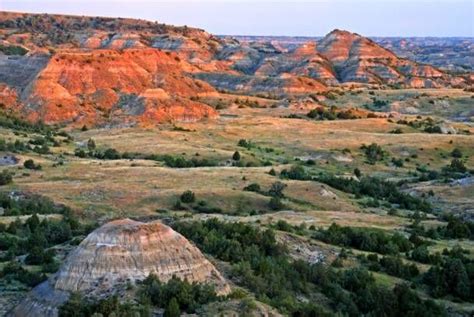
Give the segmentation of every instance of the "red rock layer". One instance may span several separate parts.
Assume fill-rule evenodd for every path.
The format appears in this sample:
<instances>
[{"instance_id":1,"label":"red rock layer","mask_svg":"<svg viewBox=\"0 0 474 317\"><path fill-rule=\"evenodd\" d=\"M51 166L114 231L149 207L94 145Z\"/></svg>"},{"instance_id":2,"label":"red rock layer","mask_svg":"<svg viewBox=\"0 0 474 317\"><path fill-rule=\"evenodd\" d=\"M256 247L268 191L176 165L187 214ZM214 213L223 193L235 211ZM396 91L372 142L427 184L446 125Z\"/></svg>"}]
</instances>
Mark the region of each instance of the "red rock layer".
<instances>
[{"instance_id":1,"label":"red rock layer","mask_svg":"<svg viewBox=\"0 0 474 317\"><path fill-rule=\"evenodd\" d=\"M205 118L215 118L218 114L207 105L190 101L189 97L216 93L215 89L208 84L185 75L185 71L193 71L193 66L179 59L176 55L153 49L128 49L123 51L105 50L96 50L89 52L72 50L59 53L52 57L45 69L41 71L32 85L27 103L42 105L38 110L27 112L27 116L32 120L42 120L48 123L75 121L82 122L100 120L100 117L112 113L120 113L122 108L130 108L123 113L130 115L129 121L150 123L177 120L195 121ZM141 97L141 102L131 105L125 96ZM158 89L163 92L159 97L152 93Z\"/></svg>"}]
</instances>

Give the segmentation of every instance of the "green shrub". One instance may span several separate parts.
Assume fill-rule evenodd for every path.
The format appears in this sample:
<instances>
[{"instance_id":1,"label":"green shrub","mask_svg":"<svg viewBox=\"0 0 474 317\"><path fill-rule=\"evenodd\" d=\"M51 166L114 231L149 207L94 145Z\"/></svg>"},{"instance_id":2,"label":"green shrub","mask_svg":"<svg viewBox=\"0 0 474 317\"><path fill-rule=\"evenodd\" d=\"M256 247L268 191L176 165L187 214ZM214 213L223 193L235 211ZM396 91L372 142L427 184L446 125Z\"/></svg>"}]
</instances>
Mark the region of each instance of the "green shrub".
<instances>
[{"instance_id":1,"label":"green shrub","mask_svg":"<svg viewBox=\"0 0 474 317\"><path fill-rule=\"evenodd\" d=\"M321 263L311 264L301 260L293 260L284 245L277 242L273 231L260 229L249 224L221 222L215 218L202 222L181 222L173 225L176 230L194 242L203 252L208 253L219 259L233 264L231 272L237 284L251 290L255 295L257 300L267 303L277 308L282 314L292 316L332 316L327 311L316 304L299 300L303 296L310 298L321 292L328 299L327 306L342 315L355 316L437 316L444 316L444 309L432 302L421 299L416 292L403 285L397 285L393 290L377 285L373 276L365 268L350 268L346 270L336 270Z\"/></svg>"},{"instance_id":2,"label":"green shrub","mask_svg":"<svg viewBox=\"0 0 474 317\"><path fill-rule=\"evenodd\" d=\"M362 174L360 170L361 169L355 168L354 171L354 175L359 178L360 178Z\"/></svg>"},{"instance_id":3,"label":"green shrub","mask_svg":"<svg viewBox=\"0 0 474 317\"><path fill-rule=\"evenodd\" d=\"M345 247L349 247L371 252L376 252L382 254L386 254L395 255L399 252L405 252L410 251L413 247L412 243L403 236L397 233L393 235L389 235L381 230L349 227L342 227L334 223L327 229L320 229L314 234L314 238L318 239L325 242Z\"/></svg>"},{"instance_id":4,"label":"green shrub","mask_svg":"<svg viewBox=\"0 0 474 317\"><path fill-rule=\"evenodd\" d=\"M4 169L0 174L0 186L9 184L13 182L13 180L12 173L9 171Z\"/></svg>"},{"instance_id":5,"label":"green shrub","mask_svg":"<svg viewBox=\"0 0 474 317\"><path fill-rule=\"evenodd\" d=\"M256 193L261 192L261 188L259 184L255 183L252 183L242 189L245 191L256 192L258 192Z\"/></svg>"},{"instance_id":6,"label":"green shrub","mask_svg":"<svg viewBox=\"0 0 474 317\"><path fill-rule=\"evenodd\" d=\"M412 210L418 210L426 212L431 212L432 208L430 204L425 200L400 191L395 183L372 177L361 177L360 181L335 176L333 175L327 174L317 177L315 180L319 181L339 190L359 196L367 196L381 200L384 200L392 204L396 204L401 208Z\"/></svg>"},{"instance_id":7,"label":"green shrub","mask_svg":"<svg viewBox=\"0 0 474 317\"><path fill-rule=\"evenodd\" d=\"M459 148L455 148L451 153L451 156L455 158L462 158L463 155L460 149Z\"/></svg>"},{"instance_id":8,"label":"green shrub","mask_svg":"<svg viewBox=\"0 0 474 317\"><path fill-rule=\"evenodd\" d=\"M273 197L279 198L283 198L284 196L283 191L287 186L287 185L279 181L272 184L268 192L269 195Z\"/></svg>"},{"instance_id":9,"label":"green shrub","mask_svg":"<svg viewBox=\"0 0 474 317\"><path fill-rule=\"evenodd\" d=\"M167 314L174 313L167 316L180 316L180 312L194 313L198 308L210 302L216 301L218 297L213 286L206 284L190 283L185 280L183 281L174 276L166 283L161 282L155 275L149 275L140 286L138 292L141 298L148 298L154 306L166 308L165 315ZM169 310L171 305L171 311Z\"/></svg>"},{"instance_id":10,"label":"green shrub","mask_svg":"<svg viewBox=\"0 0 474 317\"><path fill-rule=\"evenodd\" d=\"M25 168L32 170L41 170L42 168L42 166L38 164L34 164L36 163L31 159L29 159L25 161L23 165L24 165Z\"/></svg>"},{"instance_id":11,"label":"green shrub","mask_svg":"<svg viewBox=\"0 0 474 317\"><path fill-rule=\"evenodd\" d=\"M278 197L272 197L270 200L268 205L271 210L273 210L278 211L283 209L284 208L284 204L282 203L280 198Z\"/></svg>"},{"instance_id":12,"label":"green shrub","mask_svg":"<svg viewBox=\"0 0 474 317\"><path fill-rule=\"evenodd\" d=\"M361 148L364 152L366 156L367 160L370 164L374 164L378 161L380 161L384 159L385 155L385 153L381 146L375 143L373 143L368 146L365 145L365 144L361 146Z\"/></svg>"},{"instance_id":13,"label":"green shrub","mask_svg":"<svg viewBox=\"0 0 474 317\"><path fill-rule=\"evenodd\" d=\"M195 202L195 195L193 191L188 190L184 192L183 192L180 197L181 202L186 203L191 203Z\"/></svg>"},{"instance_id":14,"label":"green shrub","mask_svg":"<svg viewBox=\"0 0 474 317\"><path fill-rule=\"evenodd\" d=\"M443 168L443 172L446 173L465 173L467 172L467 168L464 164L460 159L454 158L449 165Z\"/></svg>"},{"instance_id":15,"label":"green shrub","mask_svg":"<svg viewBox=\"0 0 474 317\"><path fill-rule=\"evenodd\" d=\"M308 175L303 167L299 165L294 165L288 170L285 169L281 171L281 177L296 180L308 180L312 178Z\"/></svg>"}]
</instances>

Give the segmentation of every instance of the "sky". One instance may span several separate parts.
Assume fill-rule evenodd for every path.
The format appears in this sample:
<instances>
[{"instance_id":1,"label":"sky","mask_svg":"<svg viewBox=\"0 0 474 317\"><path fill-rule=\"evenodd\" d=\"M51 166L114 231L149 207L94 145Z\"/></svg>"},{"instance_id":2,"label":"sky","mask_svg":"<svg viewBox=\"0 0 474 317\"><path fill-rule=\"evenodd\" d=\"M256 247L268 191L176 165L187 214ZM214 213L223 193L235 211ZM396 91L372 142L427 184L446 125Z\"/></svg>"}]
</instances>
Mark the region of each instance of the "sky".
<instances>
[{"instance_id":1,"label":"sky","mask_svg":"<svg viewBox=\"0 0 474 317\"><path fill-rule=\"evenodd\" d=\"M347 30L368 36L453 36L474 37L474 0L299 0L289 1L255 0L138 0L0 0L0 10L28 12L140 18L175 25L186 25L202 28L212 33L222 35L277 35L300 36L322 36L336 28Z\"/></svg>"}]
</instances>

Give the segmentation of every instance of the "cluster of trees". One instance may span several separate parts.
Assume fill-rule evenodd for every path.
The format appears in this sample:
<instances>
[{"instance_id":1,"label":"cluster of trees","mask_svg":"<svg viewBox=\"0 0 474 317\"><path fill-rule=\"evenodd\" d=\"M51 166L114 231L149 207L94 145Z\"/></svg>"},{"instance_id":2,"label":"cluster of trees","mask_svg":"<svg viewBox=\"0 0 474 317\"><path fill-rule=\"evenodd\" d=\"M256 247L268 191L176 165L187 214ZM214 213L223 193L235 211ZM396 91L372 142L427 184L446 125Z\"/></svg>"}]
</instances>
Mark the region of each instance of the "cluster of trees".
<instances>
[{"instance_id":1,"label":"cluster of trees","mask_svg":"<svg viewBox=\"0 0 474 317\"><path fill-rule=\"evenodd\" d=\"M37 164L31 159L29 159L25 161L23 165L26 169L35 170L41 170L42 168L43 167L39 164Z\"/></svg>"},{"instance_id":2,"label":"cluster of trees","mask_svg":"<svg viewBox=\"0 0 474 317\"><path fill-rule=\"evenodd\" d=\"M346 247L349 247L361 250L383 254L396 255L400 252L405 252L409 251L413 248L413 244L401 234L397 233L390 235L381 230L377 229L345 227L333 223L328 229L319 229L314 233L313 237L324 242Z\"/></svg>"},{"instance_id":3,"label":"cluster of trees","mask_svg":"<svg viewBox=\"0 0 474 317\"><path fill-rule=\"evenodd\" d=\"M191 203L195 202L195 195L193 191L188 190L184 192L183 192L180 197L180 201L184 203Z\"/></svg>"},{"instance_id":4,"label":"cluster of trees","mask_svg":"<svg viewBox=\"0 0 474 317\"><path fill-rule=\"evenodd\" d=\"M33 123L8 114L0 111L0 126L6 128L19 131L38 133L42 134L53 133L54 127L49 126L40 121ZM64 132L57 132L58 135L69 136Z\"/></svg>"},{"instance_id":5,"label":"cluster of trees","mask_svg":"<svg viewBox=\"0 0 474 317\"><path fill-rule=\"evenodd\" d=\"M70 240L73 236L73 230L77 231L79 228L77 222L73 219L66 218L62 220L50 220L46 219L40 220L38 216L34 214L23 223L19 220L12 222L7 226L4 225L0 227L0 249L7 251L6 259L11 259L15 256L27 254L26 262L29 264L41 265L42 264L50 264L50 260L54 257L54 253L52 253L47 249L57 244L63 243Z\"/></svg>"},{"instance_id":6,"label":"cluster of trees","mask_svg":"<svg viewBox=\"0 0 474 317\"><path fill-rule=\"evenodd\" d=\"M453 174L463 174L467 172L468 170L463 161L457 158L454 158L449 165L445 166L442 171L444 175L449 176L453 176Z\"/></svg>"},{"instance_id":7,"label":"cluster of trees","mask_svg":"<svg viewBox=\"0 0 474 317\"><path fill-rule=\"evenodd\" d=\"M212 206L204 200L200 200L196 203L196 197L194 192L187 190L180 195L179 200L175 203L174 208L177 210L187 210L191 209L199 213L221 213L222 209L218 207Z\"/></svg>"},{"instance_id":8,"label":"cluster of trees","mask_svg":"<svg viewBox=\"0 0 474 317\"><path fill-rule=\"evenodd\" d=\"M407 125L413 128L418 129L423 129L424 132L431 133L438 133L438 134L442 133L442 130L440 126L436 124L436 122L430 117L424 118L424 119L420 116L418 116L417 119L410 121L403 119L397 121L397 124L400 124Z\"/></svg>"},{"instance_id":9,"label":"cluster of trees","mask_svg":"<svg viewBox=\"0 0 474 317\"><path fill-rule=\"evenodd\" d=\"M239 140L237 145L240 147L247 148L245 149L250 149L256 145L250 140L242 139L241 139Z\"/></svg>"},{"instance_id":10,"label":"cluster of trees","mask_svg":"<svg viewBox=\"0 0 474 317\"><path fill-rule=\"evenodd\" d=\"M323 108L325 107L319 107L311 110L311 111L307 113L307 117L318 120L337 120L335 119L347 120L360 119L361 117L354 114L352 110L352 109L338 111L338 107L332 106L328 109Z\"/></svg>"},{"instance_id":11,"label":"cluster of trees","mask_svg":"<svg viewBox=\"0 0 474 317\"><path fill-rule=\"evenodd\" d=\"M362 261L367 267L369 270L377 272L383 272L387 274L409 280L419 275L420 274L419 270L415 264L407 264L398 256L386 256L379 258L377 254L370 254L366 256L363 255L360 257Z\"/></svg>"},{"instance_id":12,"label":"cluster of trees","mask_svg":"<svg viewBox=\"0 0 474 317\"><path fill-rule=\"evenodd\" d=\"M408 239L397 233L390 235L378 230L358 228L342 227L334 224L325 230L319 229L313 237L328 243L389 255L381 258L376 254L362 255L358 257L362 264L372 271L380 271L398 277L423 283L427 286L431 295L436 297L451 296L461 300L474 301L474 262L468 255L469 251L456 247L449 251L446 249L441 253L430 254L427 247L427 243L413 235ZM416 265L409 263L405 263L399 255L399 252L405 252L411 259L419 262L433 265L427 272L421 275ZM422 278L414 280L418 275Z\"/></svg>"},{"instance_id":13,"label":"cluster of trees","mask_svg":"<svg viewBox=\"0 0 474 317\"><path fill-rule=\"evenodd\" d=\"M50 149L48 145L49 144L35 145L30 140L29 144L19 140L15 140L14 142L8 142L3 139L0 138L0 151L7 151L17 153L21 153L33 151L39 154L48 154L50 153Z\"/></svg>"},{"instance_id":14,"label":"cluster of trees","mask_svg":"<svg viewBox=\"0 0 474 317\"><path fill-rule=\"evenodd\" d=\"M388 105L389 103L389 102L385 100L377 99L376 97L372 97L372 104L366 107L379 110L380 109Z\"/></svg>"},{"instance_id":15,"label":"cluster of trees","mask_svg":"<svg viewBox=\"0 0 474 317\"><path fill-rule=\"evenodd\" d=\"M169 167L176 168L185 168L202 167L215 166L218 164L214 161L212 161L204 158L200 159L196 157L190 158L192 159L187 159L182 156L177 156L165 155L163 159L164 163Z\"/></svg>"},{"instance_id":16,"label":"cluster of trees","mask_svg":"<svg viewBox=\"0 0 474 317\"><path fill-rule=\"evenodd\" d=\"M398 316L402 315L423 316L443 316L444 310L432 301L420 299L417 294L404 285L397 285L393 291L376 285L375 280L365 268L337 270L322 264L310 264L302 260L293 261L288 255L286 248L277 242L272 229L260 230L248 224L238 223L226 223L213 219L205 222L185 222L174 224L175 229L193 241L205 252L233 264L232 274L235 278L236 283L246 287L256 294L257 298L277 308L283 313L293 316L328 316L332 314L311 301L306 302L299 300L302 296L310 297L316 292L322 292L327 298L333 311L350 316L372 315Z\"/></svg>"},{"instance_id":17,"label":"cluster of trees","mask_svg":"<svg viewBox=\"0 0 474 317\"><path fill-rule=\"evenodd\" d=\"M362 265L372 271L384 273L411 281L419 285L423 284L428 287L430 294L436 297L450 295L462 300L472 301L474 282L474 262L469 256L469 251L458 246L450 250L446 249L442 252L430 253L428 249L429 242L420 239L417 234L411 234L409 241L401 236L389 237L386 233L372 235L369 229L341 227L333 224L326 232L322 238L319 230L314 237L319 238L328 243L370 251L389 255L381 257L377 254L359 255L357 257ZM306 234L306 228L299 226L292 226L284 221L278 221L273 227L279 230L301 234ZM415 264L404 261L398 251L405 252L410 259L422 263L433 265L428 272L421 274L418 268Z\"/></svg>"},{"instance_id":18,"label":"cluster of trees","mask_svg":"<svg viewBox=\"0 0 474 317\"><path fill-rule=\"evenodd\" d=\"M68 217L72 217L70 208L64 205L55 203L47 197L34 194L25 194L17 192L0 192L0 205L4 210L4 215L9 216L13 216L37 214L58 214L67 215Z\"/></svg>"},{"instance_id":19,"label":"cluster of trees","mask_svg":"<svg viewBox=\"0 0 474 317\"><path fill-rule=\"evenodd\" d=\"M76 157L84 158L88 157L93 158L104 160L115 160L122 159L123 155L116 150L117 149L110 148L99 150L89 148L89 151L79 148L77 148L74 153Z\"/></svg>"},{"instance_id":20,"label":"cluster of trees","mask_svg":"<svg viewBox=\"0 0 474 317\"><path fill-rule=\"evenodd\" d=\"M305 170L302 166L298 165L293 165L289 170L285 169L281 170L280 177L285 178L296 180L311 180L312 178Z\"/></svg>"},{"instance_id":21,"label":"cluster of trees","mask_svg":"<svg viewBox=\"0 0 474 317\"><path fill-rule=\"evenodd\" d=\"M364 144L361 147L362 151L363 150L369 164L374 164L378 161L379 161L383 160L385 156L385 152L380 145L376 144L377 143L373 143L368 146Z\"/></svg>"},{"instance_id":22,"label":"cluster of trees","mask_svg":"<svg viewBox=\"0 0 474 317\"><path fill-rule=\"evenodd\" d=\"M30 287L33 287L44 281L47 278L45 274L41 272L32 272L23 268L20 263L14 261L10 261L12 262L7 263L0 272L0 278L8 280L13 279L22 283Z\"/></svg>"},{"instance_id":23,"label":"cluster of trees","mask_svg":"<svg viewBox=\"0 0 474 317\"><path fill-rule=\"evenodd\" d=\"M431 228L425 231L423 227L417 229L420 234L429 237L433 239L467 239L474 240L474 222L460 219L451 215L447 217L448 224L446 226L442 226L435 228Z\"/></svg>"},{"instance_id":24,"label":"cluster of trees","mask_svg":"<svg viewBox=\"0 0 474 317\"><path fill-rule=\"evenodd\" d=\"M423 282L428 286L429 292L432 296L437 297L449 296L467 301L474 301L474 261L461 253L461 256L451 252L446 259L439 264L433 266L423 275Z\"/></svg>"},{"instance_id":25,"label":"cluster of trees","mask_svg":"<svg viewBox=\"0 0 474 317\"><path fill-rule=\"evenodd\" d=\"M85 298L80 293L73 293L68 300L68 301L59 307L58 312L58 317L78 317L101 316L141 316L146 317L151 315L150 307L146 305L140 305L128 302L123 302L115 295L108 298L97 301Z\"/></svg>"},{"instance_id":26,"label":"cluster of trees","mask_svg":"<svg viewBox=\"0 0 474 317\"><path fill-rule=\"evenodd\" d=\"M69 142L71 140L70 136L65 133L57 133L50 130L41 130L41 127L36 129L45 134L42 136L37 136L25 142L18 140L18 139L13 142L8 142L3 139L0 139L0 151L8 151L17 153L26 152L35 152L39 154L50 154L50 146L54 146L56 147L60 145L60 140L55 139L54 135L59 135L67 137L65 142ZM28 136L25 133L24 136Z\"/></svg>"},{"instance_id":27,"label":"cluster of trees","mask_svg":"<svg viewBox=\"0 0 474 317\"><path fill-rule=\"evenodd\" d=\"M414 234L428 237L435 240L444 239L467 239L474 240L474 223L472 220L459 218L451 214L443 215L438 219L447 221L447 225L427 229L420 224L420 220L417 214L415 212L415 221L409 226Z\"/></svg>"},{"instance_id":28,"label":"cluster of trees","mask_svg":"<svg viewBox=\"0 0 474 317\"><path fill-rule=\"evenodd\" d=\"M4 169L0 174L0 186L6 185L12 183L13 179L13 173L8 170Z\"/></svg>"},{"instance_id":29,"label":"cluster of trees","mask_svg":"<svg viewBox=\"0 0 474 317\"><path fill-rule=\"evenodd\" d=\"M207 201L203 200L200 200L196 203L198 204L193 205L192 207L195 212L202 213L221 213L223 212L221 208L214 206L210 205Z\"/></svg>"},{"instance_id":30,"label":"cluster of trees","mask_svg":"<svg viewBox=\"0 0 474 317\"><path fill-rule=\"evenodd\" d=\"M53 246L72 240L74 236L82 235L90 231L94 227L81 225L68 207L54 204L50 199L36 195L28 195L0 193L0 205L7 215L33 215L23 222L18 218L8 225L0 224L0 250L4 251L1 261L10 261L1 272L1 277L15 279L29 286L33 286L45 279L45 273L55 272L58 267ZM33 273L23 268L20 263L16 260L18 256L24 256L24 264L35 265L42 267L40 271ZM51 219L43 218L41 221L37 214L49 214L56 213L63 215L61 219Z\"/></svg>"},{"instance_id":31,"label":"cluster of trees","mask_svg":"<svg viewBox=\"0 0 474 317\"><path fill-rule=\"evenodd\" d=\"M451 239L467 239L474 240L474 221L463 220L457 217L448 214L447 218L448 222L447 226L443 227L437 227L437 233L439 237Z\"/></svg>"},{"instance_id":32,"label":"cluster of trees","mask_svg":"<svg viewBox=\"0 0 474 317\"><path fill-rule=\"evenodd\" d=\"M470 172L462 160L458 158L453 158L450 163L440 170L442 171L430 170L423 166L417 168L417 172L419 172L418 181L425 181L441 179L450 179L448 178L457 179L466 177L466 173Z\"/></svg>"},{"instance_id":33,"label":"cluster of trees","mask_svg":"<svg viewBox=\"0 0 474 317\"><path fill-rule=\"evenodd\" d=\"M362 176L359 181L352 179L337 177L330 174L325 174L314 179L339 190L356 195L356 197L368 196L378 200L384 200L392 204L395 204L402 208L410 210L417 210L425 212L431 212L433 207L425 200L400 191L395 183L377 178L373 177Z\"/></svg>"},{"instance_id":34,"label":"cluster of trees","mask_svg":"<svg viewBox=\"0 0 474 317\"><path fill-rule=\"evenodd\" d=\"M147 156L142 154L136 153L128 153L130 152L121 153L117 150L113 148L97 149L96 142L92 138L87 141L87 151L83 148L75 148L75 154L77 157L84 158L88 157L93 158L104 160L132 159L137 159L137 158L154 160L158 160L158 156ZM84 130L85 125L82 129Z\"/></svg>"},{"instance_id":35,"label":"cluster of trees","mask_svg":"<svg viewBox=\"0 0 474 317\"><path fill-rule=\"evenodd\" d=\"M179 223L175 224L175 229L193 241L205 252L213 255L220 259L233 264L232 274L239 280L241 285L246 286L254 292L259 299L269 303L287 312L296 312L302 309L303 305L296 300L296 294L301 292L308 293L308 289L304 280L292 266L290 259L285 254L285 247L277 243L272 230L260 230L247 224L237 223L226 223L213 219L205 222Z\"/></svg>"},{"instance_id":36,"label":"cluster of trees","mask_svg":"<svg viewBox=\"0 0 474 317\"><path fill-rule=\"evenodd\" d=\"M267 196L271 196L270 200L268 204L269 208L276 211L284 208L284 203L283 205L282 199L285 197L283 191L287 185L279 181L272 184L268 191L262 190L259 184L255 183L250 184L242 189L245 191L249 191L258 193Z\"/></svg>"},{"instance_id":37,"label":"cluster of trees","mask_svg":"<svg viewBox=\"0 0 474 317\"><path fill-rule=\"evenodd\" d=\"M14 142L8 142L3 139L0 138L0 151L7 151L16 153L27 152L32 150L32 147L31 147L27 144L19 140L17 140Z\"/></svg>"},{"instance_id":38,"label":"cluster of trees","mask_svg":"<svg viewBox=\"0 0 474 317\"><path fill-rule=\"evenodd\" d=\"M150 302L155 306L165 308L165 316L180 316L181 312L191 313L195 313L198 308L208 303L219 299L212 285L195 283L190 283L185 280L183 281L173 276L167 283L163 283L154 275L150 275L142 283L139 290L139 297L143 303Z\"/></svg>"},{"instance_id":39,"label":"cluster of trees","mask_svg":"<svg viewBox=\"0 0 474 317\"><path fill-rule=\"evenodd\" d=\"M0 226L0 250L7 251L1 261L9 261L0 274L2 278L8 278L17 280L29 286L34 286L46 279L45 273L51 273L57 271L59 265L55 258L55 251L51 247L57 244L63 243L72 239L73 234L80 230L77 225L76 221L66 218L62 220L51 220L43 219L41 222L35 213L23 223L18 220L7 226ZM41 271L31 272L23 268L15 258L21 255L27 255L24 259L24 263L30 265L36 265L41 267Z\"/></svg>"},{"instance_id":40,"label":"cluster of trees","mask_svg":"<svg viewBox=\"0 0 474 317\"><path fill-rule=\"evenodd\" d=\"M424 131L428 133L432 133L441 134L442 132L442 130L440 126L436 125L429 125L424 128Z\"/></svg>"},{"instance_id":41,"label":"cluster of trees","mask_svg":"<svg viewBox=\"0 0 474 317\"><path fill-rule=\"evenodd\" d=\"M242 99L236 98L234 101L235 104L239 105L239 108L247 107L254 108L259 108L261 107L260 103L256 100L249 100L248 98L244 99Z\"/></svg>"},{"instance_id":42,"label":"cluster of trees","mask_svg":"<svg viewBox=\"0 0 474 317\"><path fill-rule=\"evenodd\" d=\"M82 148L75 148L75 156L82 158L88 157L102 160L137 159L160 161L164 162L166 166L174 168L187 168L211 166L216 166L217 162L206 159L200 159L196 157L189 159L182 156L164 155L146 154L126 152L122 153L113 148L97 149L94 141L90 139L87 145L87 150Z\"/></svg>"},{"instance_id":43,"label":"cluster of trees","mask_svg":"<svg viewBox=\"0 0 474 317\"><path fill-rule=\"evenodd\" d=\"M0 139L0 151L8 151L17 153L28 152L35 152L39 154L50 154L50 146L60 146L60 141L54 137L57 136L65 137L64 142L69 142L73 139L70 135L63 131L59 131L55 126L48 126L41 122L33 123L29 122L2 112L0 112L0 126L9 129L15 130L15 134L27 137L27 133L35 133L40 134L40 136L36 136L26 142L18 140L12 142L8 142L3 139Z\"/></svg>"},{"instance_id":44,"label":"cluster of trees","mask_svg":"<svg viewBox=\"0 0 474 317\"><path fill-rule=\"evenodd\" d=\"M59 317L86 317L98 314L102 316L151 316L151 306L165 308L164 317L179 317L182 312L191 313L195 313L198 308L206 304L219 299L213 287L206 284L190 283L173 277L166 283L161 282L155 275L150 275L140 284L137 291L138 299L136 303L124 302L116 295L97 301L85 298L78 293L72 294L68 301L59 308Z\"/></svg>"},{"instance_id":45,"label":"cluster of trees","mask_svg":"<svg viewBox=\"0 0 474 317\"><path fill-rule=\"evenodd\" d=\"M434 254L430 253L426 244L424 244L416 247L410 254L410 259L411 259L418 262L428 264L437 264L441 263L442 259L441 254L438 252Z\"/></svg>"}]
</instances>

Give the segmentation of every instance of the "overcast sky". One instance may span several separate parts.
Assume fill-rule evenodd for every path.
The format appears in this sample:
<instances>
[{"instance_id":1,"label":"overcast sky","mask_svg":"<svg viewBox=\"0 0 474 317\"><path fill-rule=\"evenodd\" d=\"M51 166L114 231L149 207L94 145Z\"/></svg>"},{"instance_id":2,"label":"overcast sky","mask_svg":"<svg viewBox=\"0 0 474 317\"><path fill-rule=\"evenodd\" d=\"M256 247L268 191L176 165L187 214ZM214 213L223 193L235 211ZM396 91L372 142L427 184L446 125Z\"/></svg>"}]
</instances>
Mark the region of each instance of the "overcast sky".
<instances>
[{"instance_id":1,"label":"overcast sky","mask_svg":"<svg viewBox=\"0 0 474 317\"><path fill-rule=\"evenodd\" d=\"M345 29L368 36L474 36L474 0L311 0L281 1L259 0L213 0L177 0L173 1L149 0L0 0L0 9L10 11L130 17L147 19L177 25L185 25L199 27L215 34L248 35L285 35L318 36L323 35L336 28Z\"/></svg>"}]
</instances>

